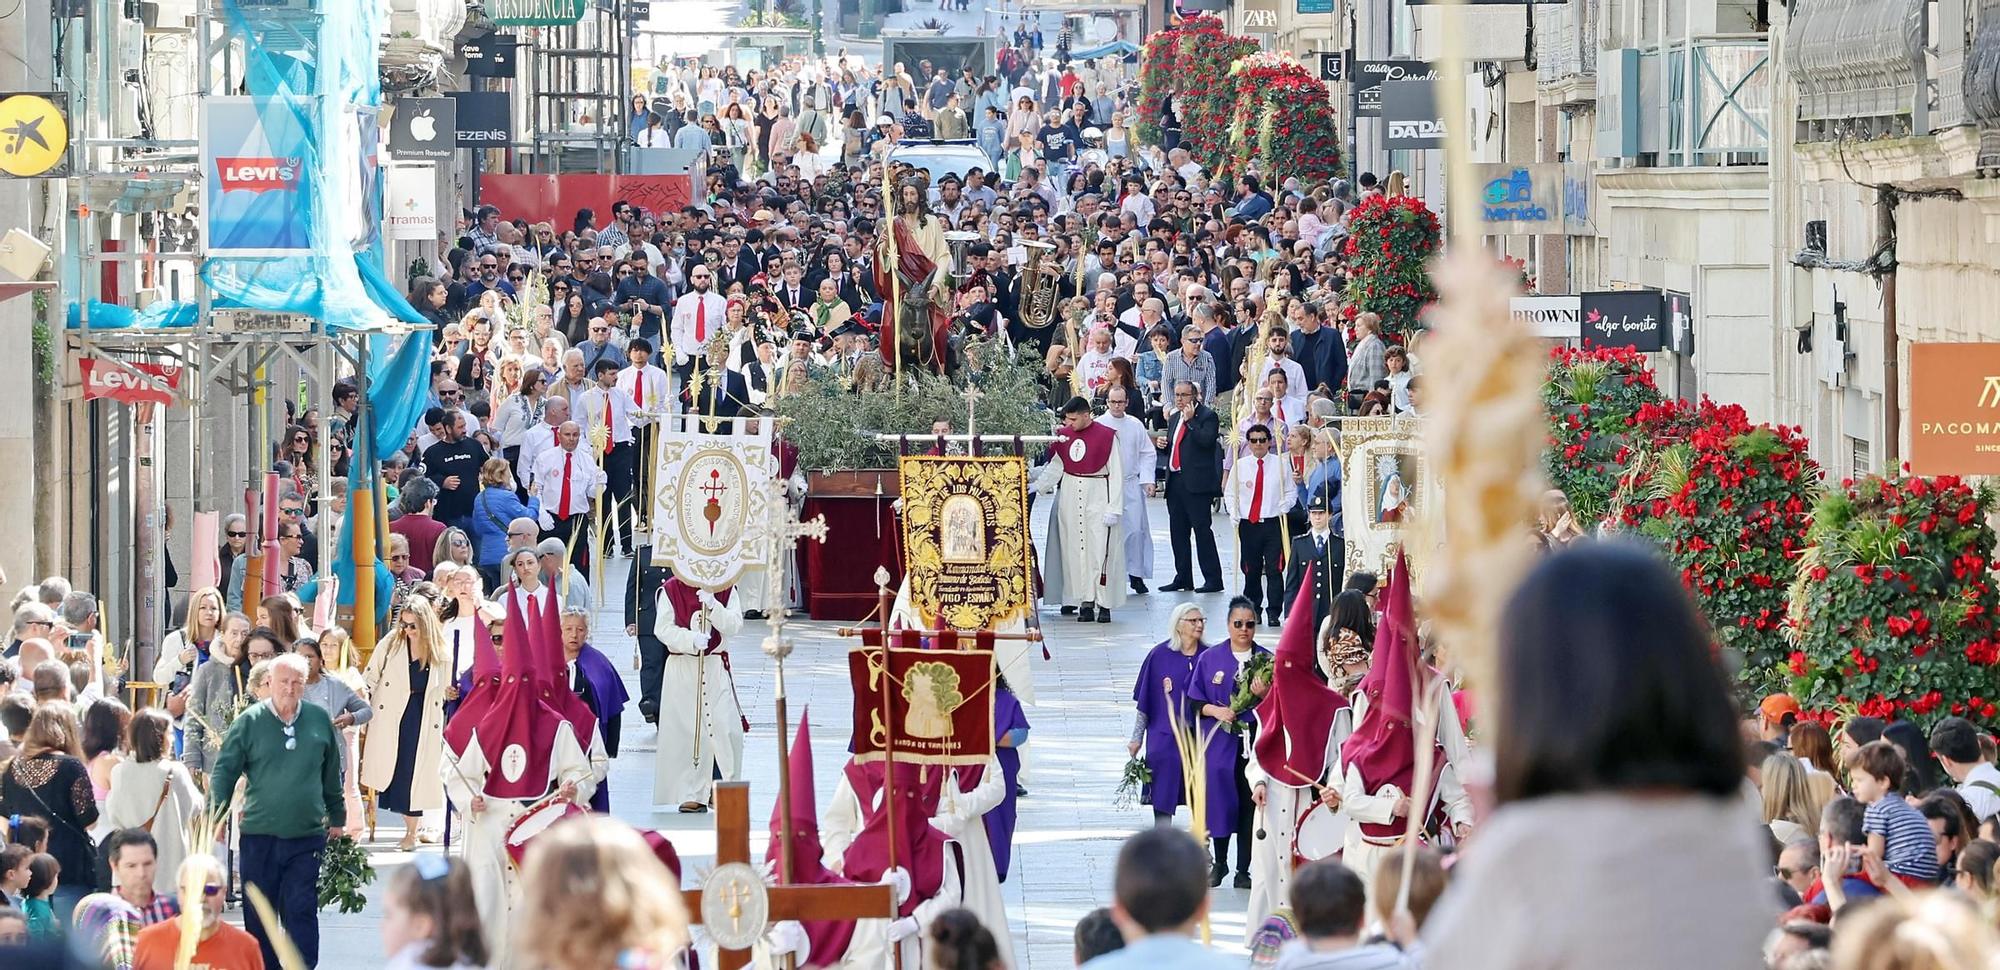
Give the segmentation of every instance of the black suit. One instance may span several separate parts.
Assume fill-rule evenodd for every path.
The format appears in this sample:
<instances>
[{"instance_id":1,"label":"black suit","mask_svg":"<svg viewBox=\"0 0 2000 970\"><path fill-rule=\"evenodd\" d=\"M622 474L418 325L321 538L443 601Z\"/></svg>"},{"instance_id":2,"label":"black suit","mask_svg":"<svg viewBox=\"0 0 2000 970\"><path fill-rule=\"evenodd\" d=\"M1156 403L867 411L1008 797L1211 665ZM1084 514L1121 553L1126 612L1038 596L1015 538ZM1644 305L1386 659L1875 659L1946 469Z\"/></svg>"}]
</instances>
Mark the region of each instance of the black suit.
<instances>
[{"instance_id":1,"label":"black suit","mask_svg":"<svg viewBox=\"0 0 2000 970\"><path fill-rule=\"evenodd\" d=\"M1341 590L1344 580L1344 538L1330 531L1322 544L1309 531L1293 537L1286 567L1284 605L1288 611L1296 600L1307 566L1312 566L1314 578L1314 631L1318 630L1330 613L1332 601Z\"/></svg>"},{"instance_id":2,"label":"black suit","mask_svg":"<svg viewBox=\"0 0 2000 970\"><path fill-rule=\"evenodd\" d=\"M1345 348L1339 334L1330 327L1323 326L1311 335L1295 329L1290 335L1293 359L1300 365L1306 380L1305 392L1310 393L1321 384L1332 391L1337 391L1346 380L1347 362Z\"/></svg>"},{"instance_id":3,"label":"black suit","mask_svg":"<svg viewBox=\"0 0 2000 970\"><path fill-rule=\"evenodd\" d=\"M665 646L654 634L657 612L657 596L673 573L668 567L651 565L652 553L651 544L642 544L635 550L624 596L624 616L626 625L637 625L637 641L641 657L639 709L649 722L657 717L664 670ZM640 589L645 589L645 596L637 595Z\"/></svg>"},{"instance_id":4,"label":"black suit","mask_svg":"<svg viewBox=\"0 0 2000 970\"><path fill-rule=\"evenodd\" d=\"M1206 406L1197 405L1179 442L1179 470L1173 467L1175 440L1181 433L1181 414L1173 412L1166 432L1168 465L1165 492L1175 572L1173 585L1191 585L1190 536L1198 554L1205 586L1221 587L1222 573L1211 523L1213 500L1221 494L1220 450L1218 443L1218 415Z\"/></svg>"}]
</instances>

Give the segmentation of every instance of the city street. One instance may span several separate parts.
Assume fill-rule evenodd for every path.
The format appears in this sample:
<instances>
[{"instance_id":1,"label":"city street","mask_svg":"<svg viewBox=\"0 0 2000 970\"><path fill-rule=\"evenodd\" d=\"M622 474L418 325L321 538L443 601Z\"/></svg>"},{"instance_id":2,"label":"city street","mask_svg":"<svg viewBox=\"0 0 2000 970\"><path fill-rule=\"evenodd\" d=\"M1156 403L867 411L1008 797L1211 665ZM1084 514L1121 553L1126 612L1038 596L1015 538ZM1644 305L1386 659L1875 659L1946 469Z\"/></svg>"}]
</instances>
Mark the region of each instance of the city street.
<instances>
[{"instance_id":1,"label":"city street","mask_svg":"<svg viewBox=\"0 0 2000 970\"><path fill-rule=\"evenodd\" d=\"M1013 868L1004 887L1019 968L1053 970L1072 965L1071 934L1075 921L1095 907L1108 904L1114 859L1121 840L1150 821L1144 805L1119 811L1110 804L1124 763L1132 719L1131 683L1145 652L1165 636L1167 616L1186 594L1155 593L1129 599L1110 624L1081 625L1048 609L1042 616L1051 659L1035 663L1036 704L1025 709L1032 728L1025 752L1027 798L1020 800ZM597 615L593 642L618 664L635 699L624 716L625 749L613 763L610 779L614 816L669 833L685 864L684 883L693 887L714 860L713 815L650 810L655 733L638 716L633 640L625 635L622 615L614 609ZM786 669L793 721L809 710L813 726L816 791L822 813L844 766L852 699L846 680L845 641L833 635L832 622L792 622L786 628L796 647ZM763 858L766 826L776 795L778 759L772 709L772 663L759 649L768 627L754 620L729 641L740 698L753 725L747 739L745 780L751 782L752 855ZM322 914L325 967L359 967L379 954L379 903L357 915ZM1242 915L1249 893L1226 884L1214 892L1214 935L1219 947L1237 948L1243 936ZM394 850L398 824L389 821L373 849L378 870L405 863L408 855ZM1171 572L1164 527L1155 529L1160 582ZM1227 571L1233 564L1233 543L1226 528L1217 528L1217 542ZM607 603L623 602L622 559L613 586L599 595ZM1211 616L1220 613L1230 593L1198 597ZM1166 522L1164 502L1153 499L1148 514L1156 525ZM1275 630L1260 630L1259 643L1275 646ZM1037 502L1037 523L1044 521L1049 502Z\"/></svg>"}]
</instances>

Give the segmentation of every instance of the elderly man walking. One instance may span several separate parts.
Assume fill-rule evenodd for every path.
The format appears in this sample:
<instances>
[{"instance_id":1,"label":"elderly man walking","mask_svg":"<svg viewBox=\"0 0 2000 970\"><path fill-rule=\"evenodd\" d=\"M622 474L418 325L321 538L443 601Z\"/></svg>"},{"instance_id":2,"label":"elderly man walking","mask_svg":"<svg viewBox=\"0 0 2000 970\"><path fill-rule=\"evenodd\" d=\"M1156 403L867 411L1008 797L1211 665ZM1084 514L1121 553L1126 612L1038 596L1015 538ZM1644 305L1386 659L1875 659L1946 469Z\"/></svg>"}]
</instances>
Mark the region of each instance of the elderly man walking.
<instances>
[{"instance_id":1,"label":"elderly man walking","mask_svg":"<svg viewBox=\"0 0 2000 970\"><path fill-rule=\"evenodd\" d=\"M239 777L245 781L240 843L244 884L257 886L265 894L308 967L317 965L319 946L317 885L328 834L338 835L347 823L342 783L341 738L325 709L302 702L309 666L300 655L287 653L270 660L269 699L248 708L231 723L211 775L211 804L217 815L225 812L234 797ZM279 966L271 938L254 908L248 908L244 922L259 943L267 967Z\"/></svg>"}]
</instances>

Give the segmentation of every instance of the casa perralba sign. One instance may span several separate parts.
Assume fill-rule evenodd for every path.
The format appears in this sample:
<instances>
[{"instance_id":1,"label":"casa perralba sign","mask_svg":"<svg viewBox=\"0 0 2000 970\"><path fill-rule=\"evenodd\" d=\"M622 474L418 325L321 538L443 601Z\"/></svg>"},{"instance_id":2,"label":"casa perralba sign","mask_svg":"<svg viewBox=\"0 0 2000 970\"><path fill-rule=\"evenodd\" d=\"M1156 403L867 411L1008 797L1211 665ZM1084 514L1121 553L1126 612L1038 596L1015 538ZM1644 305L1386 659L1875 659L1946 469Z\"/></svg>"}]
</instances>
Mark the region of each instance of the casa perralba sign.
<instances>
[{"instance_id":1,"label":"casa perralba sign","mask_svg":"<svg viewBox=\"0 0 2000 970\"><path fill-rule=\"evenodd\" d=\"M900 462L906 564L911 604L929 625L963 631L991 630L1025 615L1031 604L1030 564L1026 462L1017 457L904 456Z\"/></svg>"}]
</instances>

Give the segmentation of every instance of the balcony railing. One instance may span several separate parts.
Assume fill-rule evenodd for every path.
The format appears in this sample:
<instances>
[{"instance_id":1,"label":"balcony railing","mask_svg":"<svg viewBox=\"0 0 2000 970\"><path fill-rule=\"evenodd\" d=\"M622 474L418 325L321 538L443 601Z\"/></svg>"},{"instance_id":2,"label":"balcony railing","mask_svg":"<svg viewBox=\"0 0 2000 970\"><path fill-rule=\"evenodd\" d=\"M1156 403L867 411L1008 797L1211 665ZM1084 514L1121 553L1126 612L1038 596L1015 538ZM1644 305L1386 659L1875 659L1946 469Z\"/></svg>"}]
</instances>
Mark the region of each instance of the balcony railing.
<instances>
[{"instance_id":1,"label":"balcony railing","mask_svg":"<svg viewBox=\"0 0 2000 970\"><path fill-rule=\"evenodd\" d=\"M1545 85L1556 84L1575 78L1589 78L1595 75L1597 63L1596 3L1573 2L1561 4L1541 4L1531 7L1534 20L1539 82Z\"/></svg>"},{"instance_id":2,"label":"balcony railing","mask_svg":"<svg viewBox=\"0 0 2000 970\"><path fill-rule=\"evenodd\" d=\"M1627 158L1630 165L1669 167L1760 164L1767 160L1772 77L1766 40L1755 36L1715 36L1643 50L1606 52L1622 65L1635 65L1637 70L1615 70L1599 76L1600 156Z\"/></svg>"}]
</instances>

